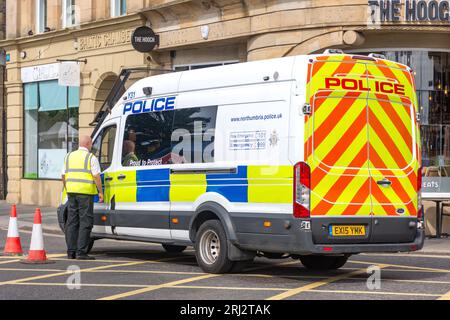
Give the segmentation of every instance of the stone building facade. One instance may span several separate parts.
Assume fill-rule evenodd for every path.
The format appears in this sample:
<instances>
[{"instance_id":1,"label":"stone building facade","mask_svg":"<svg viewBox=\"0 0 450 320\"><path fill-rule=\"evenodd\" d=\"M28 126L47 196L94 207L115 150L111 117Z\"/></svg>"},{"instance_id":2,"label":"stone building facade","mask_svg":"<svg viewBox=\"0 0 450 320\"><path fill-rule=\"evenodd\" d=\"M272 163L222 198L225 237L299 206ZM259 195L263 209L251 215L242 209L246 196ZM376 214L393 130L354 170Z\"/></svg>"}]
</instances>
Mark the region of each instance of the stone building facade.
<instances>
[{"instance_id":1,"label":"stone building facade","mask_svg":"<svg viewBox=\"0 0 450 320\"><path fill-rule=\"evenodd\" d=\"M4 52L0 52L0 200L4 200L6 196L7 177L6 160L6 113L5 100L4 89L5 61L5 57ZM2 0L0 2L0 40L5 39L6 17L6 1Z\"/></svg>"},{"instance_id":2,"label":"stone building facade","mask_svg":"<svg viewBox=\"0 0 450 320\"><path fill-rule=\"evenodd\" d=\"M71 127L72 135L91 132L90 123L123 68L146 66L162 69L182 70L218 64L240 62L294 55L317 53L329 48L339 48L349 52L380 52L395 60L412 65L417 73L423 117L426 122L423 131L425 152L424 162L430 169L430 189L437 183L436 193L446 192L446 166L450 164L450 118L450 100L448 94L450 78L450 22L448 1L415 1L319 0L67 0L6 0L6 39L0 42L8 56L6 85L7 95L7 144L8 202L57 206L61 183L52 175L43 174L39 142L33 143L34 139L50 142L43 149L48 150L47 157L61 156L51 151L55 144L45 128L57 131L59 123L73 122L66 126L68 136ZM81 83L79 89L65 91L68 113L56 122L52 120L52 112L57 112L51 101L41 102L46 96L55 94L51 67L59 59L86 59L86 63L81 63ZM139 53L133 49L130 42L132 30L147 24L160 36L160 46L150 53ZM77 141L66 136L59 149L69 149ZM36 117L43 120L37 124L33 122ZM49 111L41 115L41 109Z\"/></svg>"}]
</instances>

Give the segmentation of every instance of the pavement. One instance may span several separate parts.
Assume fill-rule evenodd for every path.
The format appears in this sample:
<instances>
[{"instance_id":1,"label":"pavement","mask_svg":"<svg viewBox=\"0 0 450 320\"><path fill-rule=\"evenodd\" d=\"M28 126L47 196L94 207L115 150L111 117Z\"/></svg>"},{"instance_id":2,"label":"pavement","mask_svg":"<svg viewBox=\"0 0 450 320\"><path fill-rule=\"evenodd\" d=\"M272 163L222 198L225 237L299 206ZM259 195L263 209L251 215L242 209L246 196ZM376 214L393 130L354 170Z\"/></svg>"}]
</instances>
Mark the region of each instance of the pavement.
<instances>
[{"instance_id":1,"label":"pavement","mask_svg":"<svg viewBox=\"0 0 450 320\"><path fill-rule=\"evenodd\" d=\"M160 245L125 241L97 240L91 253L96 257L95 261L66 260L64 237L57 226L54 208L42 208L45 246L51 264L37 265L21 264L20 258L0 256L0 300L44 299L103 300L269 300L373 300L408 299L417 300L450 299L450 241L446 239L428 241L425 249L420 252L397 254L364 254L353 256L343 268L333 271L311 271L304 268L298 260L291 259L273 260L257 258L239 273L222 275L205 274L197 265L193 249L189 248L181 254L170 254L165 252ZM34 207L18 206L22 245L25 252L29 249ZM2 251L7 232L7 224L10 206L0 202L0 251Z\"/></svg>"}]
</instances>

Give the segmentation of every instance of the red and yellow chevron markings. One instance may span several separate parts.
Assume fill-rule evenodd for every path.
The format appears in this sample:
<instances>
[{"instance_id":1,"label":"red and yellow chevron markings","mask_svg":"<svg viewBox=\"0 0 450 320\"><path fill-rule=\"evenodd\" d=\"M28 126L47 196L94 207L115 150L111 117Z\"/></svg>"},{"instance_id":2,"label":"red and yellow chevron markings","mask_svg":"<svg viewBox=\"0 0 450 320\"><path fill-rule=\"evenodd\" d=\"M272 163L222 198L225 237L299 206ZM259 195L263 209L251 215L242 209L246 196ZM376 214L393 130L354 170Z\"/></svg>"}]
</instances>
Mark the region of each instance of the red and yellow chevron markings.
<instances>
[{"instance_id":1,"label":"red and yellow chevron markings","mask_svg":"<svg viewBox=\"0 0 450 320\"><path fill-rule=\"evenodd\" d=\"M348 216L353 215L396 215L417 216L417 174L420 162L420 154L418 125L415 120L415 108L417 104L413 77L407 68L394 62L378 60L370 61L361 61L347 55L321 56L309 65L308 98L312 107L311 114L305 118L305 157L311 168L311 209L312 215ZM392 183L391 187L381 186L376 182L388 178Z\"/></svg>"}]
</instances>

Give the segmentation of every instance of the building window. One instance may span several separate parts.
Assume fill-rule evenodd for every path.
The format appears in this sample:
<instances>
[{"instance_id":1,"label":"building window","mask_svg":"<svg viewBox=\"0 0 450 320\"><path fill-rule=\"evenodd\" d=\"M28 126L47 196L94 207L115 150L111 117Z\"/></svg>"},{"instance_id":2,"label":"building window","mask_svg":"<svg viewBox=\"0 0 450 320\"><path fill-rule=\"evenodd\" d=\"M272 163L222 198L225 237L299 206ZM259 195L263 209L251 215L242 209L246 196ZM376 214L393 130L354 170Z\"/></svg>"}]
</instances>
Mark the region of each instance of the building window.
<instances>
[{"instance_id":1,"label":"building window","mask_svg":"<svg viewBox=\"0 0 450 320\"><path fill-rule=\"evenodd\" d=\"M221 66L239 63L239 61L233 61L235 60L231 61L216 62L208 63L191 64L187 65L175 65L173 69L175 71L186 71L199 69L211 67Z\"/></svg>"},{"instance_id":2,"label":"building window","mask_svg":"<svg viewBox=\"0 0 450 320\"><path fill-rule=\"evenodd\" d=\"M127 11L127 5L126 0L111 0L111 15L112 17L116 17L126 15Z\"/></svg>"},{"instance_id":3,"label":"building window","mask_svg":"<svg viewBox=\"0 0 450 320\"><path fill-rule=\"evenodd\" d=\"M24 85L24 178L31 179L60 179L61 170L66 153L78 149L78 123L79 87L71 87L59 86L57 80L32 83L28 83Z\"/></svg>"},{"instance_id":4,"label":"building window","mask_svg":"<svg viewBox=\"0 0 450 320\"><path fill-rule=\"evenodd\" d=\"M63 28L72 27L78 25L79 21L79 10L77 6L76 5L76 1L74 0L62 0L62 9L63 13L62 15L63 19L62 24L63 22Z\"/></svg>"},{"instance_id":5,"label":"building window","mask_svg":"<svg viewBox=\"0 0 450 320\"><path fill-rule=\"evenodd\" d=\"M47 0L36 0L36 33L42 33L44 32L46 27L47 27Z\"/></svg>"}]
</instances>

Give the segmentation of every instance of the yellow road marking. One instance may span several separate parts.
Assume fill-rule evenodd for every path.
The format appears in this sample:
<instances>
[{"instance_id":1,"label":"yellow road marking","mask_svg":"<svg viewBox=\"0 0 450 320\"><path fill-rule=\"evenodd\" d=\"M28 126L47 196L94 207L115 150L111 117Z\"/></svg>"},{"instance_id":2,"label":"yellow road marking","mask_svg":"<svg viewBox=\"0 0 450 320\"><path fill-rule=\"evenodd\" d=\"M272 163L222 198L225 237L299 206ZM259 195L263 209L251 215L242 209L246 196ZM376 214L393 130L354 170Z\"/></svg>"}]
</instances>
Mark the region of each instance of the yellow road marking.
<instances>
[{"instance_id":1,"label":"yellow road marking","mask_svg":"<svg viewBox=\"0 0 450 320\"><path fill-rule=\"evenodd\" d=\"M63 271L65 272L61 272L44 275L38 276L30 277L19 279L2 282L0 282L0 286L7 285L15 284L37 280L45 279L53 277L61 276L66 275L70 275L73 273L69 271ZM142 264L146 263L144 262L130 262L128 263L117 264L115 265L102 266L91 268L85 269L81 269L80 272L84 272L88 271L105 269L110 268L122 266L128 266Z\"/></svg>"},{"instance_id":2,"label":"yellow road marking","mask_svg":"<svg viewBox=\"0 0 450 320\"><path fill-rule=\"evenodd\" d=\"M271 297L265 300L282 300L298 294L307 291L311 290L324 285L344 279L357 275L361 274L367 270L363 269L359 269L361 270L354 271L349 273L328 278L315 282L296 288L288 290L285 292Z\"/></svg>"},{"instance_id":3,"label":"yellow road marking","mask_svg":"<svg viewBox=\"0 0 450 320\"><path fill-rule=\"evenodd\" d=\"M441 296L440 296L438 300L450 300L450 291L445 294Z\"/></svg>"},{"instance_id":4,"label":"yellow road marking","mask_svg":"<svg viewBox=\"0 0 450 320\"><path fill-rule=\"evenodd\" d=\"M85 270L84 273L120 273L143 274L157 274L180 275L202 275L205 273L199 272L185 272L169 271L147 270L132 270L121 269L117 270L95 270L91 271ZM276 275L254 274L228 274L229 277L270 278L281 278L279 277L297 279L326 279L329 277L323 276L316 276L312 275L310 276L288 275ZM417 283L430 284L438 284L445 285L450 284L450 281L426 280L420 280L414 279L410 280L406 279L391 279L383 279L383 282ZM0 271L32 272L63 272L63 269L33 269L11 268L0 268ZM352 277L351 280L365 280L365 277ZM411 270L401 270L404 271L413 271ZM388 268L382 270L388 271ZM417 272L421 272L418 269ZM146 285L142 286L146 288ZM402 269L398 269L397 271Z\"/></svg>"},{"instance_id":5,"label":"yellow road marking","mask_svg":"<svg viewBox=\"0 0 450 320\"><path fill-rule=\"evenodd\" d=\"M423 271L427 271L445 273L450 273L450 270L448 269L433 268L423 267L411 266L396 264L382 264L389 267L397 267L407 269L411 269ZM349 260L349 262L353 263L369 265L377 265L376 263L372 262L363 261Z\"/></svg>"},{"instance_id":6,"label":"yellow road marking","mask_svg":"<svg viewBox=\"0 0 450 320\"><path fill-rule=\"evenodd\" d=\"M441 294L419 293L400 292L372 291L342 290L328 290L312 289L307 292L342 294L358 294L381 295L411 296L435 297L439 297ZM290 289L284 288L269 288L247 287L222 287L204 286L173 285L169 286L164 286L164 288L175 289L195 289L218 290L247 291L285 291ZM123 288L140 288L147 289L151 286L136 284L104 284L82 283L80 287L100 287ZM24 283L17 283L17 285L28 286L67 286L67 283L40 283L26 282ZM445 295L440 298L441 299L447 295Z\"/></svg>"},{"instance_id":7,"label":"yellow road marking","mask_svg":"<svg viewBox=\"0 0 450 320\"><path fill-rule=\"evenodd\" d=\"M325 285L345 279L350 278L354 276L366 273L367 269L361 269L351 272L331 277L315 282L296 288L288 290L285 292L269 298L266 300L282 300L291 297L300 293L312 290L324 285ZM383 268L386 266L384 265L377 265L378 267Z\"/></svg>"},{"instance_id":8,"label":"yellow road marking","mask_svg":"<svg viewBox=\"0 0 450 320\"><path fill-rule=\"evenodd\" d=\"M328 293L349 294L360 294L381 295L388 295L409 296L415 296L434 297L439 296L439 294L417 293L394 292L390 292L376 291L377 290L371 291L363 291L341 290L310 290L307 292Z\"/></svg>"},{"instance_id":9,"label":"yellow road marking","mask_svg":"<svg viewBox=\"0 0 450 320\"><path fill-rule=\"evenodd\" d=\"M124 260L106 260L102 259L90 260L77 260L65 259L67 258L61 259L55 259L53 260L64 261L70 261L85 262L89 263L89 262L114 263L121 263L134 262L138 262L135 260L136 261ZM163 263L167 261L180 260L190 258L192 258L192 256L179 256L177 257L163 258L155 260L146 260L145 263L151 263L149 264L156 263ZM94 258L98 255L93 254ZM141 261L143 260L138 260Z\"/></svg>"},{"instance_id":10,"label":"yellow road marking","mask_svg":"<svg viewBox=\"0 0 450 320\"><path fill-rule=\"evenodd\" d=\"M431 258L450 259L450 255L440 255L420 254L386 254L381 253L377 254L361 254L361 256L375 256L373 257L381 256L400 257L416 257Z\"/></svg>"},{"instance_id":11,"label":"yellow road marking","mask_svg":"<svg viewBox=\"0 0 450 320\"><path fill-rule=\"evenodd\" d=\"M240 287L222 287L202 286L185 286L179 285L181 286L175 286L170 288L177 289L175 288L186 289L215 289L219 290L248 291L285 291L289 289L287 288L260 288Z\"/></svg>"},{"instance_id":12,"label":"yellow road marking","mask_svg":"<svg viewBox=\"0 0 450 320\"><path fill-rule=\"evenodd\" d=\"M21 259L26 258L26 255L22 255L24 256L0 256L0 259ZM61 257L66 256L65 252L64 254L47 254L47 258L57 258ZM54 259L57 260L61 260L59 259Z\"/></svg>"},{"instance_id":13,"label":"yellow road marking","mask_svg":"<svg viewBox=\"0 0 450 320\"><path fill-rule=\"evenodd\" d=\"M18 262L21 260L19 259L15 259L13 260L6 261L2 261L1 260L0 265L3 264L7 264L11 263Z\"/></svg>"},{"instance_id":14,"label":"yellow road marking","mask_svg":"<svg viewBox=\"0 0 450 320\"><path fill-rule=\"evenodd\" d=\"M289 262L280 263L276 264L266 265L255 267L247 268L242 271L246 272L255 271L264 269L268 269L274 267L278 267L287 266L295 264L301 265L299 261L291 261Z\"/></svg>"},{"instance_id":15,"label":"yellow road marking","mask_svg":"<svg viewBox=\"0 0 450 320\"><path fill-rule=\"evenodd\" d=\"M97 300L114 300L118 299L132 296L164 288L167 288L182 284L211 278L216 277L220 276L219 275L213 274L208 274L204 275L170 282L159 285L154 285L144 288L131 291L120 294L110 296L99 299Z\"/></svg>"},{"instance_id":16,"label":"yellow road marking","mask_svg":"<svg viewBox=\"0 0 450 320\"><path fill-rule=\"evenodd\" d=\"M100 270L96 271L91 271L94 273L127 273L148 274L164 274L173 275L171 274L178 275L204 275L204 273L202 272L191 272L173 271L169 271L149 270Z\"/></svg>"},{"instance_id":17,"label":"yellow road marking","mask_svg":"<svg viewBox=\"0 0 450 320\"><path fill-rule=\"evenodd\" d=\"M104 263L118 263L137 262L142 262L142 260L103 260L99 259L93 260L81 260L65 259L67 258L61 259L55 259L53 260L62 261L69 261L79 263L93 263L97 262ZM153 263L153 260L148 260L147 263ZM94 255L93 255L94 257L96 256Z\"/></svg>"},{"instance_id":18,"label":"yellow road marking","mask_svg":"<svg viewBox=\"0 0 450 320\"><path fill-rule=\"evenodd\" d=\"M199 276L185 279L171 282L159 285L148 286L147 288L140 289L128 292L99 299L97 300L114 300L135 295L152 291L164 288L169 288L177 286L183 284L210 278L222 276L215 274L207 274ZM266 269L274 267L277 267L294 264L299 264L299 261L294 261L288 262L278 264L274 264L261 266L245 269L246 272L251 271Z\"/></svg>"},{"instance_id":19,"label":"yellow road marking","mask_svg":"<svg viewBox=\"0 0 450 320\"><path fill-rule=\"evenodd\" d=\"M26 272L61 272L66 270L58 269L34 269L12 268L0 268L0 271L9 271Z\"/></svg>"},{"instance_id":20,"label":"yellow road marking","mask_svg":"<svg viewBox=\"0 0 450 320\"><path fill-rule=\"evenodd\" d=\"M386 282L399 282L410 283L414 283L433 284L441 284L443 285L450 284L450 281L446 281L430 280L417 280L411 279L413 280L401 279L384 279L381 281Z\"/></svg>"},{"instance_id":21,"label":"yellow road marking","mask_svg":"<svg viewBox=\"0 0 450 320\"><path fill-rule=\"evenodd\" d=\"M129 284L92 284L82 283L81 282L80 287L101 287L128 288L141 288L148 287L147 285ZM67 283L44 283L28 282L24 282L22 283L18 283L15 285L30 286L67 286Z\"/></svg>"},{"instance_id":22,"label":"yellow road marking","mask_svg":"<svg viewBox=\"0 0 450 320\"><path fill-rule=\"evenodd\" d=\"M201 286L187 286L179 285L177 286L171 286L166 288L177 289L209 289L226 290L257 291L284 291L288 288L261 288L239 287L223 287ZM126 288L148 288L148 285L130 284L101 284L85 283L81 283L80 286L83 287L103 287ZM67 286L67 283L44 283L28 282L23 283L19 283L16 285L29 286Z\"/></svg>"},{"instance_id":23,"label":"yellow road marking","mask_svg":"<svg viewBox=\"0 0 450 320\"><path fill-rule=\"evenodd\" d=\"M108 265L104 266L92 267L94 268L81 269L80 272L89 272L97 270L101 270L110 268L126 266L131 266L149 263L162 262L172 260L176 258L166 258L158 260L150 261L145 261L129 262L125 263ZM51 274L19 279L4 282L0 282L0 286L4 285L8 285L20 283L30 281L50 278L60 276L73 274L69 271L60 272ZM70 260L73 261L80 261L78 260Z\"/></svg>"}]
</instances>

